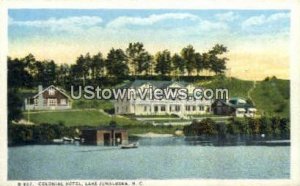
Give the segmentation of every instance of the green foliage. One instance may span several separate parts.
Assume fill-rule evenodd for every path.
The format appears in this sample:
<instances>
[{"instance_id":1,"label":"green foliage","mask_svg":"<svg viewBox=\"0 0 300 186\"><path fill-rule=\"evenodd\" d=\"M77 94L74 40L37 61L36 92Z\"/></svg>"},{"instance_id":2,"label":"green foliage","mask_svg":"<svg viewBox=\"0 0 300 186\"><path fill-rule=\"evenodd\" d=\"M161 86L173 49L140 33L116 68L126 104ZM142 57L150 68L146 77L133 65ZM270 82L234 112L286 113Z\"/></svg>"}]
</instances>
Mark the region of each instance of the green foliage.
<instances>
[{"instance_id":1,"label":"green foliage","mask_svg":"<svg viewBox=\"0 0 300 186\"><path fill-rule=\"evenodd\" d=\"M186 69L187 71L189 76L192 73L195 68L196 61L195 58L195 50L192 45L188 45L188 46L182 49L181 51L181 55L184 60L185 60L186 64L185 67L186 65Z\"/></svg>"},{"instance_id":2,"label":"green foliage","mask_svg":"<svg viewBox=\"0 0 300 186\"><path fill-rule=\"evenodd\" d=\"M185 66L185 61L181 56L176 53L172 56L172 68L175 73L175 75L179 75L178 74L182 75L184 74Z\"/></svg>"},{"instance_id":3,"label":"green foliage","mask_svg":"<svg viewBox=\"0 0 300 186\"><path fill-rule=\"evenodd\" d=\"M194 136L207 135L209 136L217 134L216 125L215 121L209 118L205 119L204 119L199 122L199 121L194 120L191 125L187 126L184 127L184 134L188 136Z\"/></svg>"},{"instance_id":4,"label":"green foliage","mask_svg":"<svg viewBox=\"0 0 300 186\"><path fill-rule=\"evenodd\" d=\"M288 80L283 80L272 78L271 80L265 81L257 82L256 88L252 91L251 95L255 103L255 105L260 113L265 116L276 116L289 117L290 109L290 101L289 97L290 93L290 84Z\"/></svg>"},{"instance_id":5,"label":"green foliage","mask_svg":"<svg viewBox=\"0 0 300 186\"><path fill-rule=\"evenodd\" d=\"M58 65L52 60L48 60L38 61L31 53L23 58L18 58L12 59L8 57L8 83L9 87L26 88L31 88L39 85L48 86L53 84L58 85L66 89L73 85L77 86L82 85L103 85L105 84L114 85L121 82L121 80L128 79L132 76L135 78L139 75L154 76L160 75L166 77L172 78L172 74L184 76L185 70L194 80L202 70L206 70L218 74L223 73L226 68L226 63L227 59L220 56L228 50L225 46L217 44L210 50L201 54L194 49L191 44L181 50L180 54L175 54L172 56L170 52L166 50L157 53L155 60L151 54L144 49L143 43L138 42L134 43L129 43L126 53L121 49L117 49L111 48L105 59L100 51L93 56L88 53L79 55L73 65L63 64ZM193 73L198 72L196 77ZM152 74L154 70L157 74Z\"/></svg>"},{"instance_id":6,"label":"green foliage","mask_svg":"<svg viewBox=\"0 0 300 186\"><path fill-rule=\"evenodd\" d=\"M157 53L155 59L156 59L156 63L155 72L163 76L168 75L170 74L171 70L171 55L169 51L167 50L163 50L165 51L159 52Z\"/></svg>"},{"instance_id":7,"label":"green foliage","mask_svg":"<svg viewBox=\"0 0 300 186\"><path fill-rule=\"evenodd\" d=\"M106 66L108 73L109 76L113 76L119 78L121 78L129 74L129 69L127 65L127 60L128 60L126 55L122 49L116 49L112 48L109 52L107 56L106 62Z\"/></svg>"},{"instance_id":8,"label":"green foliage","mask_svg":"<svg viewBox=\"0 0 300 186\"><path fill-rule=\"evenodd\" d=\"M145 51L143 43L137 42L135 43L129 43L129 45L127 49L126 48L126 52L128 59L128 64L130 68L129 68L131 72L134 76L138 74L142 74L144 72L148 75L150 72L151 65L152 59L153 57L146 51Z\"/></svg>"},{"instance_id":9,"label":"green foliage","mask_svg":"<svg viewBox=\"0 0 300 186\"><path fill-rule=\"evenodd\" d=\"M78 137L79 134L76 131L77 127L67 127L62 124L51 124L43 123L45 124L37 125L28 125L30 126L22 125L14 125L16 124L9 125L8 130L8 139L10 143L10 144L15 145L21 144L40 143L49 143L54 139L58 139L64 137L64 136L69 137Z\"/></svg>"},{"instance_id":10,"label":"green foliage","mask_svg":"<svg viewBox=\"0 0 300 186\"><path fill-rule=\"evenodd\" d=\"M21 119L22 117L22 112L21 110L23 101L22 100L19 95L18 90L19 89L13 88L9 88L8 91L8 121L17 120Z\"/></svg>"},{"instance_id":11,"label":"green foliage","mask_svg":"<svg viewBox=\"0 0 300 186\"><path fill-rule=\"evenodd\" d=\"M187 136L216 135L222 139L224 139L229 135L235 136L239 135L246 136L255 136L253 137L259 136L262 134L269 138L273 137L277 138L281 138L288 139L290 136L290 123L287 118L273 117L271 118L264 117L260 118L255 118L241 119L233 118L229 119L228 123L216 123L210 119L206 119L199 122L195 121L190 125L184 127L184 134Z\"/></svg>"}]
</instances>

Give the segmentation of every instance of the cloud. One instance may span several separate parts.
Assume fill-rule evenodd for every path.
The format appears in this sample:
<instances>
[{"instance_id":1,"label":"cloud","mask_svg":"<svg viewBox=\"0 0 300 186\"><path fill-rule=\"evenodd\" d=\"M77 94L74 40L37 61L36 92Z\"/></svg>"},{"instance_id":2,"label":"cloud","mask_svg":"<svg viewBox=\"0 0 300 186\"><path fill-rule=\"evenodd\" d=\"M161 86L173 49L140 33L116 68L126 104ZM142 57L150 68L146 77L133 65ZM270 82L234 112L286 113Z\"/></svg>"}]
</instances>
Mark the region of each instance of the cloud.
<instances>
[{"instance_id":1,"label":"cloud","mask_svg":"<svg viewBox=\"0 0 300 186\"><path fill-rule=\"evenodd\" d=\"M201 20L199 24L199 28L203 31L216 31L214 32L224 31L229 29L228 25L226 23L218 22L213 22L205 20Z\"/></svg>"},{"instance_id":2,"label":"cloud","mask_svg":"<svg viewBox=\"0 0 300 186\"><path fill-rule=\"evenodd\" d=\"M220 21L226 21L231 22L238 19L239 17L239 15L231 11L229 12L228 12L220 14L216 14L215 17Z\"/></svg>"},{"instance_id":3,"label":"cloud","mask_svg":"<svg viewBox=\"0 0 300 186\"><path fill-rule=\"evenodd\" d=\"M75 17L59 18L50 18L46 20L39 20L23 21L19 21L12 19L14 18L9 18L9 25L22 26L34 27L39 28L46 28L50 29L54 31L59 30L78 29L82 29L83 27L87 27L96 26L102 23L103 22L102 18L95 16L73 16Z\"/></svg>"},{"instance_id":4,"label":"cloud","mask_svg":"<svg viewBox=\"0 0 300 186\"><path fill-rule=\"evenodd\" d=\"M260 26L264 24L271 23L282 20L283 19L287 19L291 16L290 15L289 13L277 13L267 16L264 15L254 16L247 19L242 23L242 28L246 28L254 26Z\"/></svg>"},{"instance_id":5,"label":"cloud","mask_svg":"<svg viewBox=\"0 0 300 186\"><path fill-rule=\"evenodd\" d=\"M129 25L139 25L141 26L152 25L159 22L169 20L182 20L186 19L193 20L197 20L198 18L199 17L192 14L186 13L167 13L165 14L154 14L147 17L134 17L122 16L115 19L107 24L107 27L114 28L118 28L123 27Z\"/></svg>"}]
</instances>

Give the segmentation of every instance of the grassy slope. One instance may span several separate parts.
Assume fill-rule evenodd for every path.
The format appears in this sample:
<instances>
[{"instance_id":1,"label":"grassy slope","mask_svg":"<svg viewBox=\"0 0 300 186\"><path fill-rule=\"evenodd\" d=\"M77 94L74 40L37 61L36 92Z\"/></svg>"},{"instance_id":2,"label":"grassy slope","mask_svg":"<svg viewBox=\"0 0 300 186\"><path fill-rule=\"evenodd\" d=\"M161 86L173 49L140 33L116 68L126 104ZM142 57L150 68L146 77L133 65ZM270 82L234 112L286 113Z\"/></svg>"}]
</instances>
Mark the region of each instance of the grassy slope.
<instances>
[{"instance_id":1,"label":"grassy slope","mask_svg":"<svg viewBox=\"0 0 300 186\"><path fill-rule=\"evenodd\" d=\"M139 123L138 121L119 116L112 118L109 116L99 111L95 110L77 110L75 111L62 111L46 112L42 112L30 113L30 121L31 121L38 124L43 123L59 123L59 122L63 123L67 126L101 126L106 125L113 119L120 125L135 125ZM24 115L27 120L27 113L24 113Z\"/></svg>"},{"instance_id":2,"label":"grassy slope","mask_svg":"<svg viewBox=\"0 0 300 186\"><path fill-rule=\"evenodd\" d=\"M240 97L247 98L247 91L252 87L253 83L252 81L238 80L240 79L230 78L216 78L209 81L205 81L203 80L198 82L197 85L207 88L216 89L216 88L221 89L219 88L224 88L228 89L229 93L229 97Z\"/></svg>"},{"instance_id":3,"label":"grassy slope","mask_svg":"<svg viewBox=\"0 0 300 186\"><path fill-rule=\"evenodd\" d=\"M251 96L260 114L263 114L269 116L276 116L289 117L290 108L289 95L290 91L289 80L273 79L268 80L270 81L258 81L255 88L251 92ZM229 91L229 97L240 97L248 99L247 93L253 86L253 81L249 81L241 80L233 78L226 78L222 79L220 78L216 78L210 81L200 81L196 84L208 88L227 88Z\"/></svg>"},{"instance_id":4,"label":"grassy slope","mask_svg":"<svg viewBox=\"0 0 300 186\"><path fill-rule=\"evenodd\" d=\"M96 110L79 110L77 111L64 111L44 112L30 113L30 121L38 124L47 123L53 124L62 122L67 126L91 126L89 127L107 126L112 119L112 118L105 114ZM173 134L177 128L181 129L183 127L177 126L158 126L144 125L139 121L120 116L116 116L114 119L117 123L118 126L123 126L128 129L129 135L145 133L149 132L162 133L168 133ZM27 116L27 113L24 113L24 116Z\"/></svg>"}]
</instances>

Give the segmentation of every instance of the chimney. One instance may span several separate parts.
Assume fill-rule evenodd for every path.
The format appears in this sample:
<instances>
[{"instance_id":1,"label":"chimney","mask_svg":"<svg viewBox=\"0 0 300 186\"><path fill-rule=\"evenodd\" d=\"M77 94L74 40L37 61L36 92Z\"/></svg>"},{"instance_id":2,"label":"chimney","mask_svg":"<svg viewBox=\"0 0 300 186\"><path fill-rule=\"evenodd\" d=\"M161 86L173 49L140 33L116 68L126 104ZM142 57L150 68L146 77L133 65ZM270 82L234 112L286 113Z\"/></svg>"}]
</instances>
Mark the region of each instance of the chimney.
<instances>
[{"instance_id":1,"label":"chimney","mask_svg":"<svg viewBox=\"0 0 300 186\"><path fill-rule=\"evenodd\" d=\"M43 109L43 95L41 94L38 96L38 107L37 105L38 108L36 109ZM43 86L41 85L39 85L38 88L38 93L41 93L43 90Z\"/></svg>"},{"instance_id":2,"label":"chimney","mask_svg":"<svg viewBox=\"0 0 300 186\"><path fill-rule=\"evenodd\" d=\"M43 87L44 86L40 85L38 87L38 93L42 92L43 91Z\"/></svg>"}]
</instances>

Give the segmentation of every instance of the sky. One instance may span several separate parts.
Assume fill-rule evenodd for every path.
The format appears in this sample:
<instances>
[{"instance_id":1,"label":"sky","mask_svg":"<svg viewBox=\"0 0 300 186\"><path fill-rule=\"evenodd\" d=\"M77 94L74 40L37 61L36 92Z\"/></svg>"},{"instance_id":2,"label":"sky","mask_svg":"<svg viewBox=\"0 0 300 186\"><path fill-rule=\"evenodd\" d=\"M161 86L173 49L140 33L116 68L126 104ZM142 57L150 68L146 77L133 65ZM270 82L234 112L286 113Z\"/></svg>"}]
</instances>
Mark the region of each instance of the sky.
<instances>
[{"instance_id":1,"label":"sky","mask_svg":"<svg viewBox=\"0 0 300 186\"><path fill-rule=\"evenodd\" d=\"M225 56L229 58L227 74L242 79L260 80L273 75L279 78L289 79L289 48L290 26L290 12L286 10L161 10L149 9L145 10L99 9L10 9L8 22L9 56L14 57L24 57L31 52L38 60L52 59L57 63L75 63L77 57L88 52L93 55L101 51L105 56L112 47L126 49L129 42L143 42L146 50L153 54L161 50L167 49L174 53L179 53L182 48L190 44L199 52L205 52L218 43L227 46L229 51Z\"/></svg>"}]
</instances>

